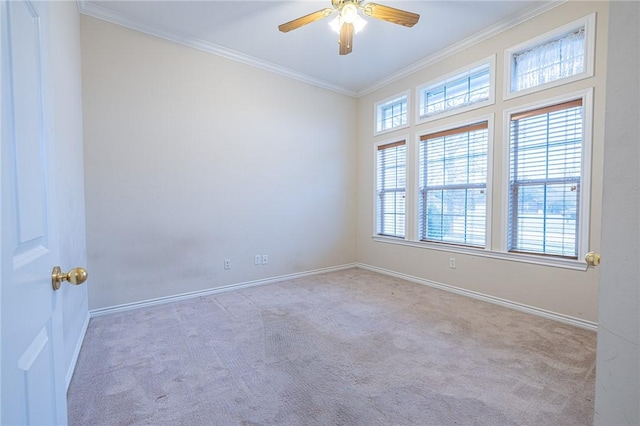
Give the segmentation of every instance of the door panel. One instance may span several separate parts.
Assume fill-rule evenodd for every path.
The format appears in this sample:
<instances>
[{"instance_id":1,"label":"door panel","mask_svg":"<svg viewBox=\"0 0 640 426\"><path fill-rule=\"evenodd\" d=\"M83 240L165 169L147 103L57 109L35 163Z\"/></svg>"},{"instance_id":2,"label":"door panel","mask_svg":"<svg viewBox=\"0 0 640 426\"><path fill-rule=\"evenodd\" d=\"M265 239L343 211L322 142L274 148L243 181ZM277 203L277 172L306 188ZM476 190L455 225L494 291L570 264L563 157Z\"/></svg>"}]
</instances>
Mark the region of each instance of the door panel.
<instances>
[{"instance_id":1,"label":"door panel","mask_svg":"<svg viewBox=\"0 0 640 426\"><path fill-rule=\"evenodd\" d=\"M41 55L39 16L30 3L21 3L9 4L10 16L10 42L18 42L13 46L21 48L19 54L13 49L10 61L12 75L14 83L20 83L13 86L14 138L21 143L15 145L17 183L18 187L17 196L19 220L19 240L23 249L31 250L38 246L43 235L44 191L44 172L42 168L42 144L44 143L42 110L41 105L42 87L40 59Z\"/></svg>"},{"instance_id":2,"label":"door panel","mask_svg":"<svg viewBox=\"0 0 640 426\"><path fill-rule=\"evenodd\" d=\"M51 361L54 356L47 326L41 329L29 346L18 360L18 367L21 371L24 380L25 392L27 398L25 402L26 424L51 424L55 419L55 400L53 390L51 386L42 386L41 381L41 377L45 377L49 375L54 368Z\"/></svg>"},{"instance_id":3,"label":"door panel","mask_svg":"<svg viewBox=\"0 0 640 426\"><path fill-rule=\"evenodd\" d=\"M51 90L47 67L49 55L47 43L48 21L48 2L4 1L0 4L2 16L2 137L1 170L2 188L1 275L1 323L2 355L0 424L66 424L66 402L63 359L62 315L57 297L62 297L53 291L51 284L51 270L58 262L55 231L52 208L55 169L53 164L54 142L52 135Z\"/></svg>"},{"instance_id":4,"label":"door panel","mask_svg":"<svg viewBox=\"0 0 640 426\"><path fill-rule=\"evenodd\" d=\"M8 61L10 68L7 77L13 81L10 106L13 118L13 145L15 160L18 234L14 257L14 267L18 268L46 254L46 225L44 204L45 186L43 165L45 161L43 145L45 141L42 105L42 87L40 59L42 53L39 41L40 35L39 26L40 20L35 9L28 3L8 4L10 18L8 39L13 48ZM19 40L20 46L20 54L14 50Z\"/></svg>"}]
</instances>

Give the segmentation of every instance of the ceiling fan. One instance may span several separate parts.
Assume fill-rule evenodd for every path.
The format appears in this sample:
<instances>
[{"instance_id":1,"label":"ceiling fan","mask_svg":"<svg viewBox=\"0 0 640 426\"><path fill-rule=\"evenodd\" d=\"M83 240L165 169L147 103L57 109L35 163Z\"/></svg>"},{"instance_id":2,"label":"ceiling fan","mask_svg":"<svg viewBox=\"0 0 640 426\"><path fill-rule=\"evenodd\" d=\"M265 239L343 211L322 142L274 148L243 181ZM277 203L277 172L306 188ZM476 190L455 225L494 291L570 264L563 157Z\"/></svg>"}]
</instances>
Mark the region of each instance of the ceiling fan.
<instances>
[{"instance_id":1,"label":"ceiling fan","mask_svg":"<svg viewBox=\"0 0 640 426\"><path fill-rule=\"evenodd\" d=\"M330 23L331 27L337 32L339 32L339 55L345 55L351 53L353 41L353 35L359 31L367 22L358 15L359 9L366 16L386 21L407 27L411 27L418 22L420 15L406 11L370 2L363 5L364 0L331 0L333 8L325 8L280 25L278 28L281 32L288 32L331 15L338 11L338 16Z\"/></svg>"}]
</instances>

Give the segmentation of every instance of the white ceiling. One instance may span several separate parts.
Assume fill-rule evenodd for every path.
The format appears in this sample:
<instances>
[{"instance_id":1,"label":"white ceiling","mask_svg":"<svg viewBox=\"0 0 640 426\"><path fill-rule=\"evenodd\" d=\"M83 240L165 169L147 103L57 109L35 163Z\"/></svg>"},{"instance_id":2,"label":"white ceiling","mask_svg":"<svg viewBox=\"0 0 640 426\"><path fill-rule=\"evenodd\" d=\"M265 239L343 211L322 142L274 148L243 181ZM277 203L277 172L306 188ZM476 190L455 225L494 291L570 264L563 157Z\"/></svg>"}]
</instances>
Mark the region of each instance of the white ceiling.
<instances>
[{"instance_id":1,"label":"white ceiling","mask_svg":"<svg viewBox=\"0 0 640 426\"><path fill-rule=\"evenodd\" d=\"M326 18L287 33L278 32L277 25L332 5L330 0L279 1L275 0L243 1L163 1L78 0L81 12L135 29L248 63L343 93L355 96L363 95L390 81L427 64L447 53L472 44L474 40L492 35L557 5L559 1L535 0L502 1L468 0L464 1L446 0L407 1L395 0L374 0L378 3L420 14L420 20L414 27L410 28L367 17L368 25L354 37L352 54L342 56L338 54L338 36L327 25L332 18Z\"/></svg>"}]
</instances>

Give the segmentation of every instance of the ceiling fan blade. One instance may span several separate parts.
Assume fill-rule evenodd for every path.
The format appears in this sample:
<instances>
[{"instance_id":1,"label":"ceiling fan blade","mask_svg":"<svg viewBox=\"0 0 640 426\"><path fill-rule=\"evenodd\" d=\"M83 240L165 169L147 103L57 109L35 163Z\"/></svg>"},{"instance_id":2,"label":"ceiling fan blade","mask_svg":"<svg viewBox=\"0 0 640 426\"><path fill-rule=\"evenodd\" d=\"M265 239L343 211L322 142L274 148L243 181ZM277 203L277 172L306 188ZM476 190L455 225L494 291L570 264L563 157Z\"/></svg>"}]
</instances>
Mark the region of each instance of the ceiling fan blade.
<instances>
[{"instance_id":1,"label":"ceiling fan blade","mask_svg":"<svg viewBox=\"0 0 640 426\"><path fill-rule=\"evenodd\" d=\"M362 9L365 15L390 22L408 27L411 27L418 22L420 15L410 12L374 3L368 3L362 7Z\"/></svg>"},{"instance_id":2,"label":"ceiling fan blade","mask_svg":"<svg viewBox=\"0 0 640 426\"><path fill-rule=\"evenodd\" d=\"M285 33L318 20L327 17L333 13L334 9L330 8L327 8L320 10L296 19L280 25L277 27L280 31Z\"/></svg>"},{"instance_id":3,"label":"ceiling fan blade","mask_svg":"<svg viewBox=\"0 0 640 426\"><path fill-rule=\"evenodd\" d=\"M352 23L343 23L340 30L339 47L339 54L344 55L348 54L352 52L353 37L354 31L354 27Z\"/></svg>"}]
</instances>

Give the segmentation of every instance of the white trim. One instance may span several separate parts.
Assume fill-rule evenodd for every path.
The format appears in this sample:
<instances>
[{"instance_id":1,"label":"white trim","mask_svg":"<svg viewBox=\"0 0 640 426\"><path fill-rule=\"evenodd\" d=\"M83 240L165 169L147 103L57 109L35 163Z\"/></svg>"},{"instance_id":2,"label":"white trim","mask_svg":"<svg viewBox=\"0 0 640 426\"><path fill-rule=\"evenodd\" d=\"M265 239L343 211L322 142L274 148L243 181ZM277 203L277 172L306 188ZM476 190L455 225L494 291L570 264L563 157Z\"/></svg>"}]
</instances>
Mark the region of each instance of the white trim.
<instances>
[{"instance_id":1,"label":"white trim","mask_svg":"<svg viewBox=\"0 0 640 426\"><path fill-rule=\"evenodd\" d=\"M408 281L424 285L479 300L487 302L525 313L534 315L559 322L597 332L598 324L594 322L589 321L519 303L473 291L421 278L398 272L361 263L356 263L357 267L363 269L402 279Z\"/></svg>"},{"instance_id":2,"label":"white trim","mask_svg":"<svg viewBox=\"0 0 640 426\"><path fill-rule=\"evenodd\" d=\"M317 269L298 273L289 274L268 278L250 281L197 291L152 299L102 308L91 310L89 313L92 318L110 314L169 303L210 295L262 285L269 284L281 281L294 279L331 272L349 269L355 267L356 263L350 263L337 266Z\"/></svg>"},{"instance_id":3,"label":"white trim","mask_svg":"<svg viewBox=\"0 0 640 426\"><path fill-rule=\"evenodd\" d=\"M88 311L81 330L81 332L75 347L71 361L68 368L65 380L66 380L66 390L68 391L76 366L78 359L86 334L91 317Z\"/></svg>"},{"instance_id":4,"label":"white trim","mask_svg":"<svg viewBox=\"0 0 640 426\"><path fill-rule=\"evenodd\" d=\"M120 13L109 10L85 0L77 0L80 13L147 34L162 38L182 45L200 50L277 74L315 86L353 97L357 97L358 93L350 89L333 84L281 66L274 63L262 60L231 49L226 48L196 37L191 36L169 29L147 24L130 18Z\"/></svg>"},{"instance_id":5,"label":"white trim","mask_svg":"<svg viewBox=\"0 0 640 426\"><path fill-rule=\"evenodd\" d=\"M410 127L411 123L411 90L407 88L407 90L377 102L374 105L374 136L378 136L384 134ZM378 126L380 123L380 114L383 107L390 105L402 100L404 97L406 102L406 123L392 128L382 130L378 130Z\"/></svg>"},{"instance_id":6,"label":"white trim","mask_svg":"<svg viewBox=\"0 0 640 426\"><path fill-rule=\"evenodd\" d=\"M583 96L583 134L582 157L581 186L580 201L581 201L580 234L578 238L578 258L583 259L588 252L591 251L590 242L590 238L591 234L590 229L591 221L590 217L591 209L591 199L592 165L593 137L593 98L594 88L589 88Z\"/></svg>"},{"instance_id":7,"label":"white trim","mask_svg":"<svg viewBox=\"0 0 640 426\"><path fill-rule=\"evenodd\" d=\"M416 125L431 122L435 120L460 114L491 105L495 105L496 69L496 55L494 54L486 58L444 75L431 80L418 86L415 91L416 104L415 107L416 111L415 115ZM480 102L469 104L456 108L446 109L439 113L422 117L421 115L423 96L423 92L446 84L448 81L465 74L469 74L470 71L488 64L489 68L489 92L488 99Z\"/></svg>"},{"instance_id":8,"label":"white trim","mask_svg":"<svg viewBox=\"0 0 640 426\"><path fill-rule=\"evenodd\" d=\"M596 13L591 14L526 41L518 44L509 48L504 51L503 99L506 100L537 92L594 76L595 50ZM513 66L513 55L517 53L543 44L583 27L585 30L585 68L582 73L548 82L537 86L513 92L512 90Z\"/></svg>"},{"instance_id":9,"label":"white trim","mask_svg":"<svg viewBox=\"0 0 640 426\"><path fill-rule=\"evenodd\" d=\"M500 250L510 256L517 254L508 252L508 224L509 194L510 164L510 116L515 113L536 109L582 98L583 106L583 121L582 160L582 164L580 184L580 225L577 250L577 260L563 260L567 262L582 264L586 267L586 263L582 260L589 250L590 230L591 170L593 127L593 88L588 88L535 102L507 109L503 113L503 175L502 186L504 203L502 207L501 217L502 223L502 232ZM551 256L540 255L550 260Z\"/></svg>"},{"instance_id":10,"label":"white trim","mask_svg":"<svg viewBox=\"0 0 640 426\"><path fill-rule=\"evenodd\" d=\"M564 3L569 0L552 0L549 2L541 2L518 14L510 17L479 32L469 37L415 63L397 72L392 74L368 87L357 92L357 97L362 97L401 79L415 73L482 42L552 9Z\"/></svg>"},{"instance_id":11,"label":"white trim","mask_svg":"<svg viewBox=\"0 0 640 426\"><path fill-rule=\"evenodd\" d=\"M93 310L89 312L91 318L119 312L123 312L140 308L175 302L188 299L274 283L281 281L299 278L354 268L359 268L421 284L480 300L571 325L591 330L597 332L597 323L542 309L500 298L438 282L358 262L333 267L323 268L314 270L236 284L205 290L171 296ZM88 324L88 319L85 324L85 329Z\"/></svg>"},{"instance_id":12,"label":"white trim","mask_svg":"<svg viewBox=\"0 0 640 426\"><path fill-rule=\"evenodd\" d=\"M502 166L502 180L501 182L502 200L500 208L500 237L498 249L505 253L508 245L509 221L509 199L510 195L509 191L510 169L510 127L509 116L506 110L503 110L503 129L502 152L502 156L501 160Z\"/></svg>"},{"instance_id":13,"label":"white trim","mask_svg":"<svg viewBox=\"0 0 640 426\"><path fill-rule=\"evenodd\" d=\"M412 233L407 236L406 242L414 241L419 238L420 226L420 193L419 189L420 183L420 136L425 133L416 132L414 135L414 139L412 145L412 153L413 153L411 165L412 169L412 174L413 183L410 189L411 190L413 203L411 204L412 220ZM378 240L382 236L374 235L374 240Z\"/></svg>"},{"instance_id":14,"label":"white trim","mask_svg":"<svg viewBox=\"0 0 640 426\"><path fill-rule=\"evenodd\" d=\"M488 135L487 160L486 197L486 207L485 242L485 250L492 247L493 237L492 233L493 229L492 225L493 219L493 198L494 190L493 171L494 155L495 133L494 121L495 119L495 114L491 113L487 119L488 123Z\"/></svg>"}]
</instances>

